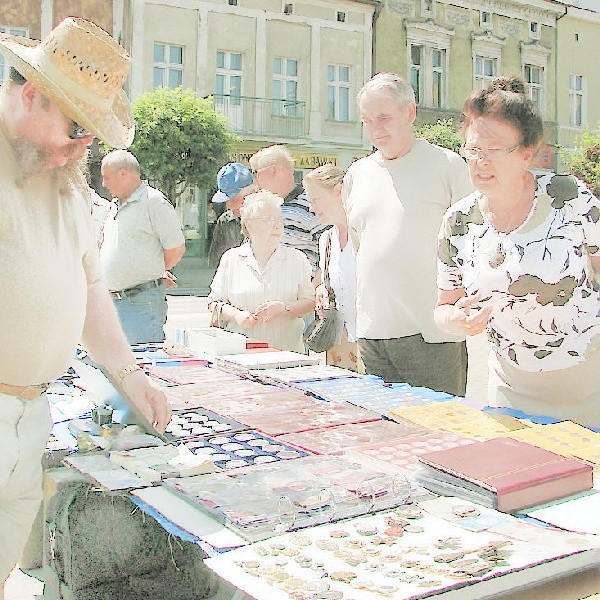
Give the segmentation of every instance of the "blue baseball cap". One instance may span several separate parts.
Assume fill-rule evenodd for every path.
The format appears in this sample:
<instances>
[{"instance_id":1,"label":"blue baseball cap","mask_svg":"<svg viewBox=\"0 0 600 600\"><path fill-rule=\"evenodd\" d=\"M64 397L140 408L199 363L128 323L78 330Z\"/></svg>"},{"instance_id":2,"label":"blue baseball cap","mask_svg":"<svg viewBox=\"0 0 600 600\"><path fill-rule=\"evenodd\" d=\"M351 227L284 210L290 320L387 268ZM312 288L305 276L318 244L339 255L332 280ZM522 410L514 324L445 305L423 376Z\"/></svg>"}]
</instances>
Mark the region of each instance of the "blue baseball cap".
<instances>
[{"instance_id":1,"label":"blue baseball cap","mask_svg":"<svg viewBox=\"0 0 600 600\"><path fill-rule=\"evenodd\" d=\"M217 182L218 190L212 197L211 202L216 203L220 203L225 202L233 198L240 193L242 189L253 183L253 177L250 169L243 164L234 162L224 165L219 171L217 177Z\"/></svg>"}]
</instances>

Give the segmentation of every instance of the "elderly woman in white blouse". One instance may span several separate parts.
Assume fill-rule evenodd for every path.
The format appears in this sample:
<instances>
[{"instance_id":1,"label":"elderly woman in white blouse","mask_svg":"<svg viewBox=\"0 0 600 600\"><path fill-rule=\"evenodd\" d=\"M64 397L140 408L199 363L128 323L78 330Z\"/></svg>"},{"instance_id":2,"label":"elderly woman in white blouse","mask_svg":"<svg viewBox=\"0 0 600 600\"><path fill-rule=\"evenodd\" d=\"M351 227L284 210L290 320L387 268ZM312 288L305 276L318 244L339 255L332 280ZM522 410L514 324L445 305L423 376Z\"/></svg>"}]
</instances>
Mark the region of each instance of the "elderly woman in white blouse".
<instances>
[{"instance_id":1,"label":"elderly woman in white blouse","mask_svg":"<svg viewBox=\"0 0 600 600\"><path fill-rule=\"evenodd\" d=\"M302 317L314 310L315 302L315 292L311 282L311 267L308 260L302 252L282 245L283 221L281 210L282 198L267 191L260 191L246 197L240 212L242 231L248 238L247 242L224 253L211 285L209 308L218 310L220 321L226 329L268 342L270 346L284 350L304 352L303 334L304 322Z\"/></svg>"}]
</instances>

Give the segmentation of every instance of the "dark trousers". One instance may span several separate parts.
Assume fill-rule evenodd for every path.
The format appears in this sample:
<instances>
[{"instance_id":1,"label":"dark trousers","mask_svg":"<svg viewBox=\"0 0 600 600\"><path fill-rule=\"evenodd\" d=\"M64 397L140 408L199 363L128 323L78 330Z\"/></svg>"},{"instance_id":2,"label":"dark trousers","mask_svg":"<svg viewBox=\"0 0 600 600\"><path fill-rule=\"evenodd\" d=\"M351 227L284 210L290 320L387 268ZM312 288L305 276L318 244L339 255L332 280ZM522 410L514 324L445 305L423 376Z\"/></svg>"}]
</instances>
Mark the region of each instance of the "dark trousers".
<instances>
[{"instance_id":1,"label":"dark trousers","mask_svg":"<svg viewBox=\"0 0 600 600\"><path fill-rule=\"evenodd\" d=\"M465 396L467 373L467 355L466 342L429 343L424 341L422 335L418 334L401 338L385 339L359 339L360 354L365 366L367 373L381 377L387 382L405 382L416 387L425 387L459 396Z\"/></svg>"}]
</instances>

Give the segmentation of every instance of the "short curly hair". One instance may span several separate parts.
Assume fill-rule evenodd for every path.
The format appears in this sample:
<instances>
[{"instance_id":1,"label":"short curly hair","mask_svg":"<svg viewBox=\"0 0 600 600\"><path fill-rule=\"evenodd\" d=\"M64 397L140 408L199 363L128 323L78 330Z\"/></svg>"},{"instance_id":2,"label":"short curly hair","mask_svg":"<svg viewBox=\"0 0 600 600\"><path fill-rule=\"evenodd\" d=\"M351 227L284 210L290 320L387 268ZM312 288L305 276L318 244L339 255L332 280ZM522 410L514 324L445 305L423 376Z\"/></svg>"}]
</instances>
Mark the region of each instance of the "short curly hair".
<instances>
[{"instance_id":1,"label":"short curly hair","mask_svg":"<svg viewBox=\"0 0 600 600\"><path fill-rule=\"evenodd\" d=\"M251 219L263 216L264 212L270 208L280 208L283 203L283 199L277 195L265 190L259 190L259 191L248 195L245 197L243 205L240 209L241 230L244 235L248 237L248 231L246 226L246 222Z\"/></svg>"},{"instance_id":2,"label":"short curly hair","mask_svg":"<svg viewBox=\"0 0 600 600\"><path fill-rule=\"evenodd\" d=\"M543 121L537 112L534 102L526 94L525 84L521 79L515 76L503 76L494 78L487 88L473 92L465 101L463 105L461 122L463 139L468 128L476 118L485 116L507 122L516 128L522 136L521 145L525 147L538 147L542 142L544 131Z\"/></svg>"}]
</instances>

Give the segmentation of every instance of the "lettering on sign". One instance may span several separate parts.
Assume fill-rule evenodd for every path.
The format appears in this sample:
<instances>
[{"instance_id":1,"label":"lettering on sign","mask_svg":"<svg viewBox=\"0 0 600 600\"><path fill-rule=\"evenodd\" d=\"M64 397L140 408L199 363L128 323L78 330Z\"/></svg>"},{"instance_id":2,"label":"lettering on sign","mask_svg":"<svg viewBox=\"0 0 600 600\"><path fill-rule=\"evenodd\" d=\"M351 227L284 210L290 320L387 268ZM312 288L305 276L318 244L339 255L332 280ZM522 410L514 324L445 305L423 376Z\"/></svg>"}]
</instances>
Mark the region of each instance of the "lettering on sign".
<instances>
[{"instance_id":1,"label":"lettering on sign","mask_svg":"<svg viewBox=\"0 0 600 600\"><path fill-rule=\"evenodd\" d=\"M327 164L338 165L338 157L334 155L308 154L294 154L295 164L296 168L315 168ZM237 162L248 165L251 157L257 151L252 151L244 152L240 151L231 154L229 158L230 162Z\"/></svg>"},{"instance_id":2,"label":"lettering on sign","mask_svg":"<svg viewBox=\"0 0 600 600\"><path fill-rule=\"evenodd\" d=\"M325 164L332 164L337 165L337 156L327 155L316 155L318 154L310 155L294 155L295 161L295 166L298 168L315 168L321 166Z\"/></svg>"}]
</instances>

